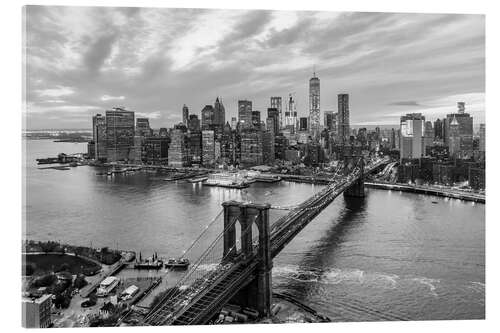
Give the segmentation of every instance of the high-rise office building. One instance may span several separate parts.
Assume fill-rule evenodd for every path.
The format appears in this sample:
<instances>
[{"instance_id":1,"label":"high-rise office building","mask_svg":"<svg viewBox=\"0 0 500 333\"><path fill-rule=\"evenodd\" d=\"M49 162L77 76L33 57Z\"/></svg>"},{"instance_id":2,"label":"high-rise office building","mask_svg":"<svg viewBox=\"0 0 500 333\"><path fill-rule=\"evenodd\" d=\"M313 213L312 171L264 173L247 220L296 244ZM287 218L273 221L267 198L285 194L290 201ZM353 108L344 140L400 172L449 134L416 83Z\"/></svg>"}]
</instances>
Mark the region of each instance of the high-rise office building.
<instances>
[{"instance_id":1,"label":"high-rise office building","mask_svg":"<svg viewBox=\"0 0 500 333\"><path fill-rule=\"evenodd\" d=\"M270 98L270 104L271 108L277 109L278 113L278 121L276 125L274 126L278 126L278 130L279 129L283 127L283 122L282 103L282 98L278 96L274 96ZM275 136L279 131L279 130L275 132Z\"/></svg>"},{"instance_id":2,"label":"high-rise office building","mask_svg":"<svg viewBox=\"0 0 500 333\"><path fill-rule=\"evenodd\" d=\"M299 131L308 131L308 118L306 117L300 117L299 120Z\"/></svg>"},{"instance_id":3,"label":"high-rise office building","mask_svg":"<svg viewBox=\"0 0 500 333\"><path fill-rule=\"evenodd\" d=\"M107 161L112 162L122 160L127 160L134 144L135 127L134 116L134 112L125 110L124 108L113 108L113 110L106 110L106 141Z\"/></svg>"},{"instance_id":4,"label":"high-rise office building","mask_svg":"<svg viewBox=\"0 0 500 333\"><path fill-rule=\"evenodd\" d=\"M95 160L105 160L107 155L106 144L106 118L100 114L96 114L98 115L93 116L92 120L93 124L93 140L95 144Z\"/></svg>"},{"instance_id":5,"label":"high-rise office building","mask_svg":"<svg viewBox=\"0 0 500 333\"><path fill-rule=\"evenodd\" d=\"M222 102L222 98L218 97L217 97L215 102L214 105L214 115L213 122L218 128L222 129L225 123L225 110L224 106Z\"/></svg>"},{"instance_id":6,"label":"high-rise office building","mask_svg":"<svg viewBox=\"0 0 500 333\"><path fill-rule=\"evenodd\" d=\"M420 113L412 113L401 117L400 124L401 137L400 150L400 159L409 158L421 158L424 154L424 129L425 117Z\"/></svg>"},{"instance_id":7,"label":"high-rise office building","mask_svg":"<svg viewBox=\"0 0 500 333\"><path fill-rule=\"evenodd\" d=\"M426 148L432 146L434 142L434 130L431 121L426 121L424 125L424 143L423 152L425 156Z\"/></svg>"},{"instance_id":8,"label":"high-rise office building","mask_svg":"<svg viewBox=\"0 0 500 333\"><path fill-rule=\"evenodd\" d=\"M170 144L168 150L168 165L174 167L184 167L189 166L189 143L188 138L184 130L178 128L174 128L171 133L170 138Z\"/></svg>"},{"instance_id":9,"label":"high-rise office building","mask_svg":"<svg viewBox=\"0 0 500 333\"><path fill-rule=\"evenodd\" d=\"M269 165L273 164L275 160L275 144L274 133L271 131L266 131L262 133L262 145L263 163Z\"/></svg>"},{"instance_id":10,"label":"high-rise office building","mask_svg":"<svg viewBox=\"0 0 500 333\"><path fill-rule=\"evenodd\" d=\"M481 152L485 152L486 137L485 128L485 124L480 124L479 133L479 151Z\"/></svg>"},{"instance_id":11,"label":"high-rise office building","mask_svg":"<svg viewBox=\"0 0 500 333\"><path fill-rule=\"evenodd\" d=\"M200 122L197 115L193 114L191 114L190 116L189 114L188 124L187 124L189 132L199 132L201 128L200 126Z\"/></svg>"},{"instance_id":12,"label":"high-rise office building","mask_svg":"<svg viewBox=\"0 0 500 333\"><path fill-rule=\"evenodd\" d=\"M275 134L275 119L271 117L267 117L266 120L266 130L272 132L274 136Z\"/></svg>"},{"instance_id":13,"label":"high-rise office building","mask_svg":"<svg viewBox=\"0 0 500 333\"><path fill-rule=\"evenodd\" d=\"M252 110L252 124L255 128L259 128L260 127L261 119L260 115L260 111L254 110Z\"/></svg>"},{"instance_id":14,"label":"high-rise office building","mask_svg":"<svg viewBox=\"0 0 500 333\"><path fill-rule=\"evenodd\" d=\"M202 162L203 166L207 167L211 167L215 165L215 138L214 131L212 130L203 130L202 133Z\"/></svg>"},{"instance_id":15,"label":"high-rise office building","mask_svg":"<svg viewBox=\"0 0 500 333\"><path fill-rule=\"evenodd\" d=\"M234 139L233 132L230 125L226 123L224 126L220 141L221 161L223 164L230 165L234 164Z\"/></svg>"},{"instance_id":16,"label":"high-rise office building","mask_svg":"<svg viewBox=\"0 0 500 333\"><path fill-rule=\"evenodd\" d=\"M316 73L313 73L313 77L309 80L309 119L310 123L309 126L311 131L314 135L318 135L320 128L320 81L318 77L316 77Z\"/></svg>"},{"instance_id":17,"label":"high-rise office building","mask_svg":"<svg viewBox=\"0 0 500 333\"><path fill-rule=\"evenodd\" d=\"M189 115L189 110L185 103L182 109L182 121L187 127L188 123Z\"/></svg>"},{"instance_id":18,"label":"high-rise office building","mask_svg":"<svg viewBox=\"0 0 500 333\"><path fill-rule=\"evenodd\" d=\"M238 122L236 117L232 117L231 120L231 125L230 125L232 129L236 129L237 125L237 121Z\"/></svg>"},{"instance_id":19,"label":"high-rise office building","mask_svg":"<svg viewBox=\"0 0 500 333\"><path fill-rule=\"evenodd\" d=\"M243 127L251 127L252 123L252 102L247 100L239 100L238 103L238 117L239 121Z\"/></svg>"},{"instance_id":20,"label":"high-rise office building","mask_svg":"<svg viewBox=\"0 0 500 333\"><path fill-rule=\"evenodd\" d=\"M338 94L338 117L337 121L338 127L337 135L341 146L345 146L349 142L350 132L350 124L349 117L350 119L349 102L349 94Z\"/></svg>"},{"instance_id":21,"label":"high-rise office building","mask_svg":"<svg viewBox=\"0 0 500 333\"><path fill-rule=\"evenodd\" d=\"M169 140L167 137L153 136L143 137L142 150L143 152L142 157L147 163L156 164L165 164L168 160L168 154Z\"/></svg>"},{"instance_id":22,"label":"high-rise office building","mask_svg":"<svg viewBox=\"0 0 500 333\"><path fill-rule=\"evenodd\" d=\"M202 109L201 114L201 123L202 129L211 129L213 124L214 124L214 107L211 105L207 105Z\"/></svg>"},{"instance_id":23,"label":"high-rise office building","mask_svg":"<svg viewBox=\"0 0 500 333\"><path fill-rule=\"evenodd\" d=\"M288 104L287 105L287 109L285 112L285 121L284 126L287 127L291 127L294 131L297 124L297 117L296 104L295 100L292 95L293 94L289 94Z\"/></svg>"},{"instance_id":24,"label":"high-rise office building","mask_svg":"<svg viewBox=\"0 0 500 333\"><path fill-rule=\"evenodd\" d=\"M273 120L273 131L274 135L277 135L279 133L280 125L280 112L278 108L270 107L272 108L268 108L267 111L268 118L272 118Z\"/></svg>"},{"instance_id":25,"label":"high-rise office building","mask_svg":"<svg viewBox=\"0 0 500 333\"><path fill-rule=\"evenodd\" d=\"M453 117L449 125L449 130L448 143L449 153L450 157L456 158L460 157L461 149L460 125L456 117Z\"/></svg>"},{"instance_id":26,"label":"high-rise office building","mask_svg":"<svg viewBox=\"0 0 500 333\"><path fill-rule=\"evenodd\" d=\"M249 167L263 164L262 143L262 132L249 128L246 129L242 130L240 138L241 145L240 158L241 164L245 167Z\"/></svg>"},{"instance_id":27,"label":"high-rise office building","mask_svg":"<svg viewBox=\"0 0 500 333\"><path fill-rule=\"evenodd\" d=\"M453 119L456 119L458 125L460 140L460 150L461 152L460 157L467 158L472 156L473 152L473 119L469 113L465 113L465 102L458 102L458 112L454 114L448 114L444 122L444 141L449 147L450 130L450 126Z\"/></svg>"},{"instance_id":28,"label":"high-rise office building","mask_svg":"<svg viewBox=\"0 0 500 333\"><path fill-rule=\"evenodd\" d=\"M329 131L333 131L337 132L337 113L336 113L333 111L324 111L324 127Z\"/></svg>"},{"instance_id":29,"label":"high-rise office building","mask_svg":"<svg viewBox=\"0 0 500 333\"><path fill-rule=\"evenodd\" d=\"M159 136L162 137L167 137L169 132L168 129L163 127L164 128L160 128L159 131Z\"/></svg>"},{"instance_id":30,"label":"high-rise office building","mask_svg":"<svg viewBox=\"0 0 500 333\"><path fill-rule=\"evenodd\" d=\"M148 118L137 118L136 121L136 130L135 134L139 136L150 136L151 134L151 130Z\"/></svg>"},{"instance_id":31,"label":"high-rise office building","mask_svg":"<svg viewBox=\"0 0 500 333\"><path fill-rule=\"evenodd\" d=\"M191 131L188 135L188 159L190 164L195 165L201 165L202 161L202 135L201 131L197 130L199 131Z\"/></svg>"},{"instance_id":32,"label":"high-rise office building","mask_svg":"<svg viewBox=\"0 0 500 333\"><path fill-rule=\"evenodd\" d=\"M465 113L465 102L457 102L458 113L461 114Z\"/></svg>"},{"instance_id":33,"label":"high-rise office building","mask_svg":"<svg viewBox=\"0 0 500 333\"><path fill-rule=\"evenodd\" d=\"M442 122L439 118L434 121L434 136L435 140L443 140L444 136L443 121Z\"/></svg>"}]
</instances>

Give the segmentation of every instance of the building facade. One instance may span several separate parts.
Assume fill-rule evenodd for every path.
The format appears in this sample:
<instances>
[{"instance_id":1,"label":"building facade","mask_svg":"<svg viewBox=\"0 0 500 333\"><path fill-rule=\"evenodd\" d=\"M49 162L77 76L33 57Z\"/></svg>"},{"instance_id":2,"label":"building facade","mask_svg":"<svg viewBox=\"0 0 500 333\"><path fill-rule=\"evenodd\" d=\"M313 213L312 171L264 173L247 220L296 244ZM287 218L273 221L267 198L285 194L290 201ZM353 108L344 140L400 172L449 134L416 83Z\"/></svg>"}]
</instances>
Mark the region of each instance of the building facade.
<instances>
[{"instance_id":1,"label":"building facade","mask_svg":"<svg viewBox=\"0 0 500 333\"><path fill-rule=\"evenodd\" d=\"M270 107L278 110L278 122L276 126L278 126L279 129L283 127L283 122L282 103L282 97L276 96L274 96L270 98ZM277 131L274 133L276 134L279 132Z\"/></svg>"},{"instance_id":2,"label":"building facade","mask_svg":"<svg viewBox=\"0 0 500 333\"><path fill-rule=\"evenodd\" d=\"M174 167L184 167L189 166L189 143L188 138L186 134L183 130L179 129L174 129L171 133L170 140L170 144L168 150L168 165Z\"/></svg>"},{"instance_id":3,"label":"building facade","mask_svg":"<svg viewBox=\"0 0 500 333\"><path fill-rule=\"evenodd\" d=\"M401 117L400 124L401 137L400 138L400 159L419 158L423 156L425 152L424 147L425 117L420 113L412 113Z\"/></svg>"},{"instance_id":4,"label":"building facade","mask_svg":"<svg viewBox=\"0 0 500 333\"><path fill-rule=\"evenodd\" d=\"M100 114L96 114L98 115L93 116L92 120L93 124L93 129L94 153L94 158L97 160L106 160L107 155L106 142L106 118Z\"/></svg>"},{"instance_id":5,"label":"building facade","mask_svg":"<svg viewBox=\"0 0 500 333\"><path fill-rule=\"evenodd\" d=\"M309 119L310 125L309 123L310 130L314 135L318 135L320 130L320 81L318 77L317 78L314 72L312 77L309 82Z\"/></svg>"},{"instance_id":6,"label":"building facade","mask_svg":"<svg viewBox=\"0 0 500 333\"><path fill-rule=\"evenodd\" d=\"M202 133L202 162L203 166L208 167L213 167L215 164L215 140L214 131L212 130L203 130Z\"/></svg>"},{"instance_id":7,"label":"building facade","mask_svg":"<svg viewBox=\"0 0 500 333\"><path fill-rule=\"evenodd\" d=\"M127 160L134 144L135 128L134 115L134 111L128 111L122 108L113 108L115 109L106 111L106 143L107 161L111 162L123 160Z\"/></svg>"},{"instance_id":8,"label":"building facade","mask_svg":"<svg viewBox=\"0 0 500 333\"><path fill-rule=\"evenodd\" d=\"M245 127L251 127L252 123L252 102L248 100L239 100L238 103L238 119L242 126Z\"/></svg>"},{"instance_id":9,"label":"building facade","mask_svg":"<svg viewBox=\"0 0 500 333\"><path fill-rule=\"evenodd\" d=\"M28 328L46 328L50 327L52 323L51 316L52 299L50 294L46 294L36 299L28 298L22 299L22 323L23 327Z\"/></svg>"},{"instance_id":10,"label":"building facade","mask_svg":"<svg viewBox=\"0 0 500 333\"><path fill-rule=\"evenodd\" d=\"M338 94L338 122L337 120L338 127L337 133L340 146L344 146L349 143L350 131L350 125L349 98L349 94Z\"/></svg>"}]
</instances>

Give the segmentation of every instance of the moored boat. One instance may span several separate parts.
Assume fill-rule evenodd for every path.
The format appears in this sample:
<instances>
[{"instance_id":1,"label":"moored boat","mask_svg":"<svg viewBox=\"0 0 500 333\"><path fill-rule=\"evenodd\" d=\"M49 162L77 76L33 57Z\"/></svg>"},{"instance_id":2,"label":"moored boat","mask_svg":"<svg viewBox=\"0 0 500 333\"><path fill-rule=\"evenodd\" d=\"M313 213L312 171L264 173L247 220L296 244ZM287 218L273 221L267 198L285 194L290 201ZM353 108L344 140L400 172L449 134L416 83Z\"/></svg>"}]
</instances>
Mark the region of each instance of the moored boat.
<instances>
[{"instance_id":1,"label":"moored boat","mask_svg":"<svg viewBox=\"0 0 500 333\"><path fill-rule=\"evenodd\" d=\"M171 258L165 263L165 267L167 268L178 269L187 269L190 264L189 260L186 258L174 259L176 258Z\"/></svg>"}]
</instances>

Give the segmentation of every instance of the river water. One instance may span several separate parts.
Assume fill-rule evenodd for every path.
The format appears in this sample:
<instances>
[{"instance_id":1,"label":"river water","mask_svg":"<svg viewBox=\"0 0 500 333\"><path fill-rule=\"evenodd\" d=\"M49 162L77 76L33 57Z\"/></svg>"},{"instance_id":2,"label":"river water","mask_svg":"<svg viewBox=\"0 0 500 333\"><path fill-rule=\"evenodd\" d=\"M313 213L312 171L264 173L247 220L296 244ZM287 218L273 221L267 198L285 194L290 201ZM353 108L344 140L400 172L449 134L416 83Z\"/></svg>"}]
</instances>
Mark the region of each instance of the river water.
<instances>
[{"instance_id":1,"label":"river water","mask_svg":"<svg viewBox=\"0 0 500 333\"><path fill-rule=\"evenodd\" d=\"M335 321L470 319L485 318L485 205L470 202L394 191L368 189L366 199L346 199L340 196L305 228L274 260L273 287L275 291L289 293ZM232 199L271 203L277 205L291 205L301 202L323 187L315 185L284 182L273 184L256 183L244 191L210 187L184 182L165 182L159 175L144 172L110 177L97 176L95 168L83 166L68 170L38 169L35 158L56 156L58 152L73 153L86 152L86 143L55 143L48 140L26 140L25 145L25 212L24 238L40 240L58 240L69 243L134 250L149 255L154 252L166 257L178 256L220 211L222 202ZM206 239L213 239L220 230L214 226L207 231ZM193 249L192 256L196 257L208 243ZM283 212L272 211L271 221Z\"/></svg>"}]
</instances>

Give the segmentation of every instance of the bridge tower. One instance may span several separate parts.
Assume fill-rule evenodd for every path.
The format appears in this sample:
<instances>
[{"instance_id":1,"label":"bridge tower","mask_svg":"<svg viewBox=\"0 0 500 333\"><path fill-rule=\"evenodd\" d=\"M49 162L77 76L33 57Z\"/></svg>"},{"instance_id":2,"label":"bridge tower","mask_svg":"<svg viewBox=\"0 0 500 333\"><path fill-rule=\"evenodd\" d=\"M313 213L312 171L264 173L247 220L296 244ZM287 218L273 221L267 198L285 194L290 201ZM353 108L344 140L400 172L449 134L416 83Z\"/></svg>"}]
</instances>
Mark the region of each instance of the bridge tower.
<instances>
[{"instance_id":1,"label":"bridge tower","mask_svg":"<svg viewBox=\"0 0 500 333\"><path fill-rule=\"evenodd\" d=\"M354 197L361 198L365 197L364 174L364 160L363 156L359 154L354 154L351 150L351 154L344 154L344 159L345 173L348 173L353 170L349 170L349 165L353 165L357 164L360 168L361 172L361 177L350 187L344 192L344 197Z\"/></svg>"},{"instance_id":2,"label":"bridge tower","mask_svg":"<svg viewBox=\"0 0 500 333\"><path fill-rule=\"evenodd\" d=\"M269 221L269 211L270 205L264 204L245 203L234 201L223 202L224 212L224 236L223 255L224 261L235 260L240 260L244 262L255 255L258 263L254 273L250 281L232 298L231 303L256 309L262 317L267 317L271 314L270 310L272 302L272 264L270 234ZM255 223L258 229L258 244L257 251L255 254L252 240L252 223ZM241 249L238 253L236 247L236 229L238 224L234 221L238 221L241 228Z\"/></svg>"}]
</instances>

